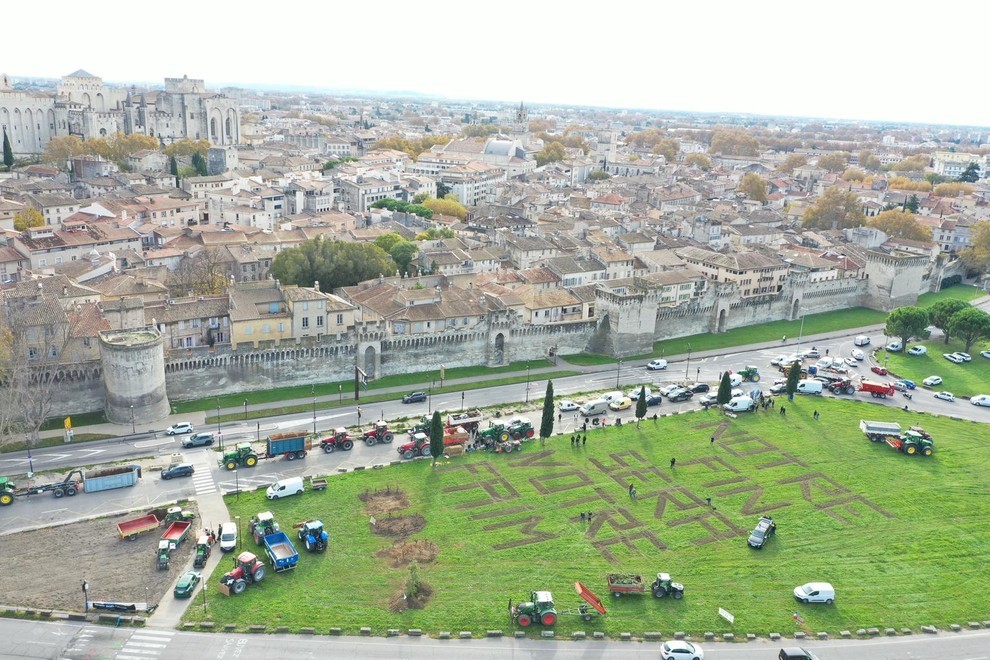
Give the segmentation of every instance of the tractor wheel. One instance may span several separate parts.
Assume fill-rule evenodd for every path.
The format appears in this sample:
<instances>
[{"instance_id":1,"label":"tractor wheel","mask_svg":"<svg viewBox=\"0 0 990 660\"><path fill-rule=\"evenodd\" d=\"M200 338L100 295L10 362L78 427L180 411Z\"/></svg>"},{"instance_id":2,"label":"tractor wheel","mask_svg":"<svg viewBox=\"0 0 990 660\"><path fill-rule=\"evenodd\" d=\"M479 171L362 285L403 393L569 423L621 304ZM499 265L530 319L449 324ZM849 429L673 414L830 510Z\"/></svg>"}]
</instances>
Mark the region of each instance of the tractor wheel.
<instances>
[{"instance_id":1,"label":"tractor wheel","mask_svg":"<svg viewBox=\"0 0 990 660\"><path fill-rule=\"evenodd\" d=\"M882 394L879 394L879 398L885 399L888 396L884 393L880 393Z\"/></svg>"},{"instance_id":2,"label":"tractor wheel","mask_svg":"<svg viewBox=\"0 0 990 660\"><path fill-rule=\"evenodd\" d=\"M667 595L667 591L664 588L654 589L653 594L655 598L663 598Z\"/></svg>"},{"instance_id":3,"label":"tractor wheel","mask_svg":"<svg viewBox=\"0 0 990 660\"><path fill-rule=\"evenodd\" d=\"M75 486L69 486L64 489L64 493L65 495L70 497L74 496L77 492L77 490Z\"/></svg>"},{"instance_id":4,"label":"tractor wheel","mask_svg":"<svg viewBox=\"0 0 990 660\"><path fill-rule=\"evenodd\" d=\"M527 627L531 625L532 621L531 617L527 614L520 614L518 617L518 624L523 627Z\"/></svg>"},{"instance_id":5,"label":"tractor wheel","mask_svg":"<svg viewBox=\"0 0 990 660\"><path fill-rule=\"evenodd\" d=\"M522 433L517 431L518 432L513 433L512 436L513 440L519 440L523 437Z\"/></svg>"},{"instance_id":6,"label":"tractor wheel","mask_svg":"<svg viewBox=\"0 0 990 660\"><path fill-rule=\"evenodd\" d=\"M913 455L917 453L917 449L916 445L911 444L904 447L904 452L909 455Z\"/></svg>"},{"instance_id":7,"label":"tractor wheel","mask_svg":"<svg viewBox=\"0 0 990 660\"><path fill-rule=\"evenodd\" d=\"M547 626L551 626L555 624L557 619L557 615L556 612L544 612L541 617L541 624Z\"/></svg>"},{"instance_id":8,"label":"tractor wheel","mask_svg":"<svg viewBox=\"0 0 990 660\"><path fill-rule=\"evenodd\" d=\"M508 432L507 431L503 431L501 432L500 432L498 437L500 441L504 442L509 440L510 436Z\"/></svg>"},{"instance_id":9,"label":"tractor wheel","mask_svg":"<svg viewBox=\"0 0 990 660\"><path fill-rule=\"evenodd\" d=\"M428 445L424 445L421 450L420 452L422 456L430 456L431 454L431 447Z\"/></svg>"},{"instance_id":10,"label":"tractor wheel","mask_svg":"<svg viewBox=\"0 0 990 660\"><path fill-rule=\"evenodd\" d=\"M257 465L258 461L258 457L253 454L246 457L244 462L247 467L253 467Z\"/></svg>"},{"instance_id":11,"label":"tractor wheel","mask_svg":"<svg viewBox=\"0 0 990 660\"><path fill-rule=\"evenodd\" d=\"M2 492L4 493L0 493L0 505L4 506L9 505L13 502L14 498L13 494L6 492Z\"/></svg>"},{"instance_id":12,"label":"tractor wheel","mask_svg":"<svg viewBox=\"0 0 990 660\"><path fill-rule=\"evenodd\" d=\"M61 488L57 488L53 490L53 494L55 498L61 498L64 494L63 490Z\"/></svg>"},{"instance_id":13,"label":"tractor wheel","mask_svg":"<svg viewBox=\"0 0 990 660\"><path fill-rule=\"evenodd\" d=\"M585 622L589 622L592 621L593 617L591 614L584 614L582 617Z\"/></svg>"},{"instance_id":14,"label":"tractor wheel","mask_svg":"<svg viewBox=\"0 0 990 660\"><path fill-rule=\"evenodd\" d=\"M845 389L845 393L848 395L853 395L855 392L855 388L850 386Z\"/></svg>"},{"instance_id":15,"label":"tractor wheel","mask_svg":"<svg viewBox=\"0 0 990 660\"><path fill-rule=\"evenodd\" d=\"M750 380L753 382L758 382L760 379L760 375L755 373L751 376Z\"/></svg>"},{"instance_id":16,"label":"tractor wheel","mask_svg":"<svg viewBox=\"0 0 990 660\"><path fill-rule=\"evenodd\" d=\"M383 442L387 444L392 442L394 438L394 434L390 432L388 432L384 434L382 438Z\"/></svg>"},{"instance_id":17,"label":"tractor wheel","mask_svg":"<svg viewBox=\"0 0 990 660\"><path fill-rule=\"evenodd\" d=\"M237 465L236 461L230 460L225 465L226 469L229 471L236 469Z\"/></svg>"},{"instance_id":18,"label":"tractor wheel","mask_svg":"<svg viewBox=\"0 0 990 660\"><path fill-rule=\"evenodd\" d=\"M410 449L411 450L406 450L403 454L403 458L406 459L411 459L415 456L415 452L414 451Z\"/></svg>"},{"instance_id":19,"label":"tractor wheel","mask_svg":"<svg viewBox=\"0 0 990 660\"><path fill-rule=\"evenodd\" d=\"M349 439L346 439L341 445L341 449L345 451L348 451L352 449L354 445L353 441Z\"/></svg>"},{"instance_id":20,"label":"tractor wheel","mask_svg":"<svg viewBox=\"0 0 990 660\"><path fill-rule=\"evenodd\" d=\"M533 438L535 435L535 429L529 429L526 434L527 439L528 438Z\"/></svg>"},{"instance_id":21,"label":"tractor wheel","mask_svg":"<svg viewBox=\"0 0 990 660\"><path fill-rule=\"evenodd\" d=\"M305 541L305 546L307 550L308 551L312 552L313 550L313 544L311 540L307 537Z\"/></svg>"},{"instance_id":22,"label":"tractor wheel","mask_svg":"<svg viewBox=\"0 0 990 660\"><path fill-rule=\"evenodd\" d=\"M335 449L335 445L332 443L328 443L323 446L323 448L324 452L328 454L332 453Z\"/></svg>"},{"instance_id":23,"label":"tractor wheel","mask_svg":"<svg viewBox=\"0 0 990 660\"><path fill-rule=\"evenodd\" d=\"M370 436L365 438L366 445L369 447L373 447L377 444L377 440L373 437L370 437Z\"/></svg>"},{"instance_id":24,"label":"tractor wheel","mask_svg":"<svg viewBox=\"0 0 990 660\"><path fill-rule=\"evenodd\" d=\"M242 579L237 579L231 586L231 591L235 594L242 594L246 589L247 585L246 581Z\"/></svg>"},{"instance_id":25,"label":"tractor wheel","mask_svg":"<svg viewBox=\"0 0 990 660\"><path fill-rule=\"evenodd\" d=\"M295 460L296 456L293 452L289 452L285 454L285 458L290 461Z\"/></svg>"},{"instance_id":26,"label":"tractor wheel","mask_svg":"<svg viewBox=\"0 0 990 660\"><path fill-rule=\"evenodd\" d=\"M681 591L674 591L672 595L674 599L679 599L683 598L683 592Z\"/></svg>"},{"instance_id":27,"label":"tractor wheel","mask_svg":"<svg viewBox=\"0 0 990 660\"><path fill-rule=\"evenodd\" d=\"M259 582L263 580L266 574L266 568L264 564L259 563L255 567L253 571L253 582Z\"/></svg>"},{"instance_id":28,"label":"tractor wheel","mask_svg":"<svg viewBox=\"0 0 990 660\"><path fill-rule=\"evenodd\" d=\"M931 456L934 450L930 447L924 447L922 450L922 455L927 456ZM2 503L2 496L0 496L0 503Z\"/></svg>"}]
</instances>

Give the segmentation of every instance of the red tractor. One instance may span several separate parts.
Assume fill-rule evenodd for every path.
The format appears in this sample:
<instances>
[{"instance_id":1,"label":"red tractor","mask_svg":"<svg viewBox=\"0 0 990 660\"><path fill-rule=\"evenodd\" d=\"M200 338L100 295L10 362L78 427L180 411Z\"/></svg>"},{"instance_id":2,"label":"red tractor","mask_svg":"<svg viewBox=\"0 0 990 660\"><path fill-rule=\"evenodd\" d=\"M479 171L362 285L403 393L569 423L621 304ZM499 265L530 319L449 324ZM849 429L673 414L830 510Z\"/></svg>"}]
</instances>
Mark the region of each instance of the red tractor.
<instances>
[{"instance_id":1,"label":"red tractor","mask_svg":"<svg viewBox=\"0 0 990 660\"><path fill-rule=\"evenodd\" d=\"M266 576L266 566L257 557L254 553L245 550L234 559L235 568L223 576L220 581L220 591L226 595L243 593L249 583L259 582Z\"/></svg>"},{"instance_id":2,"label":"red tractor","mask_svg":"<svg viewBox=\"0 0 990 660\"><path fill-rule=\"evenodd\" d=\"M392 442L394 438L394 434L388 429L387 422L380 420L375 423L373 427L363 433L363 439L369 447L373 446L379 443L383 443L387 444Z\"/></svg>"},{"instance_id":3,"label":"red tractor","mask_svg":"<svg viewBox=\"0 0 990 660\"><path fill-rule=\"evenodd\" d=\"M351 450L355 444L344 427L338 427L332 431L331 435L320 440L320 445L325 453L331 453L337 449L345 451Z\"/></svg>"}]
</instances>

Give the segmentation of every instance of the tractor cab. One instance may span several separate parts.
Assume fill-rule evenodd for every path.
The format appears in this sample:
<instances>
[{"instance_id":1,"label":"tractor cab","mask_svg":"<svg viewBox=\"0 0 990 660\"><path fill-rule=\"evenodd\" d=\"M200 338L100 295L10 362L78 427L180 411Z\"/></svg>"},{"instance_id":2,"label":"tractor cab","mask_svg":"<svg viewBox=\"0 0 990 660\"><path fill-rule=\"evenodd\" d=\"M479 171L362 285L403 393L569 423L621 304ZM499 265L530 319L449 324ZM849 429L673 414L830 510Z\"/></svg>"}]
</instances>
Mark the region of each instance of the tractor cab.
<instances>
[{"instance_id":1,"label":"tractor cab","mask_svg":"<svg viewBox=\"0 0 990 660\"><path fill-rule=\"evenodd\" d=\"M279 527L274 518L273 514L269 511L257 513L257 524L261 529L265 530L266 535L279 531Z\"/></svg>"},{"instance_id":2,"label":"tractor cab","mask_svg":"<svg viewBox=\"0 0 990 660\"><path fill-rule=\"evenodd\" d=\"M534 591L531 596L534 604L540 610L554 607L552 592L548 591Z\"/></svg>"},{"instance_id":3,"label":"tractor cab","mask_svg":"<svg viewBox=\"0 0 990 660\"><path fill-rule=\"evenodd\" d=\"M191 521L196 515L191 511L187 510L183 510L178 506L168 507L166 511L166 516L163 523L169 523L177 521Z\"/></svg>"},{"instance_id":4,"label":"tractor cab","mask_svg":"<svg viewBox=\"0 0 990 660\"><path fill-rule=\"evenodd\" d=\"M348 438L348 430L344 427L338 427L333 430L333 437L335 441L342 441Z\"/></svg>"}]
</instances>

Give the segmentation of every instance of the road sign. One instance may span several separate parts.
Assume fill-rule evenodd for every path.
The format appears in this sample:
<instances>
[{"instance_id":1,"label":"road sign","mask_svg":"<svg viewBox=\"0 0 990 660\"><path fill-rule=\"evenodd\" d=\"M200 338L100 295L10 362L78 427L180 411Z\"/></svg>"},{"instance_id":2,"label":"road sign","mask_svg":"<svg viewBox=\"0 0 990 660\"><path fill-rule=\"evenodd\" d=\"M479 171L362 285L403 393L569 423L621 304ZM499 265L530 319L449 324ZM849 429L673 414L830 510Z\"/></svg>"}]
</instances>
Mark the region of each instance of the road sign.
<instances>
[{"instance_id":1,"label":"road sign","mask_svg":"<svg viewBox=\"0 0 990 660\"><path fill-rule=\"evenodd\" d=\"M722 608L718 608L718 614L730 623L734 623L734 616L729 612Z\"/></svg>"},{"instance_id":2,"label":"road sign","mask_svg":"<svg viewBox=\"0 0 990 660\"><path fill-rule=\"evenodd\" d=\"M64 426L65 430L71 430L72 426L71 421L71 417L66 417L64 420Z\"/></svg>"}]
</instances>

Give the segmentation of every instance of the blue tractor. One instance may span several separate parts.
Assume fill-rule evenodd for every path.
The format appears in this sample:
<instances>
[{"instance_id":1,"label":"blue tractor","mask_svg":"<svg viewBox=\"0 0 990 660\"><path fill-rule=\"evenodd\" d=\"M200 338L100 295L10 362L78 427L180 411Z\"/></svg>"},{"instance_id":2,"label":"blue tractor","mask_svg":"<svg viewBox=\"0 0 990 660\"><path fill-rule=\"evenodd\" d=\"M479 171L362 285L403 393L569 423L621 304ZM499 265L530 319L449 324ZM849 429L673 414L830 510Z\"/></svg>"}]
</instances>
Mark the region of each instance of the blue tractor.
<instances>
[{"instance_id":1,"label":"blue tractor","mask_svg":"<svg viewBox=\"0 0 990 660\"><path fill-rule=\"evenodd\" d=\"M310 520L298 524L298 535L299 539L305 546L308 551L313 552L321 552L327 549L329 536L321 520Z\"/></svg>"}]
</instances>

